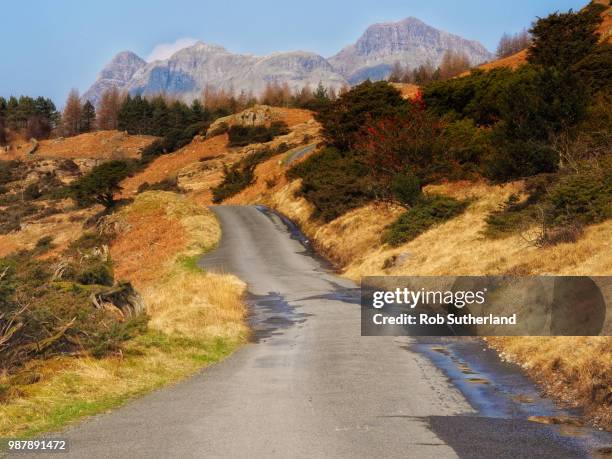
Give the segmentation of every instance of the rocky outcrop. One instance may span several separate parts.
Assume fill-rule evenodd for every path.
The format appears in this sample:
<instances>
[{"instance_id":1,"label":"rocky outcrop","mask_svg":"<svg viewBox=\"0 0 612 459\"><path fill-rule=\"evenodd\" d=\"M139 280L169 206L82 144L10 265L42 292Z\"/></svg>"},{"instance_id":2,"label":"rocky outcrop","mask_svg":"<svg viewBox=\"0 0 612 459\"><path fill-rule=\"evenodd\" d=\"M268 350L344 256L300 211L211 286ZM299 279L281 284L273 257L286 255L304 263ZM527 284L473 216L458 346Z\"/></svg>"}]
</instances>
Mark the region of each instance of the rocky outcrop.
<instances>
[{"instance_id":1,"label":"rocky outcrop","mask_svg":"<svg viewBox=\"0 0 612 459\"><path fill-rule=\"evenodd\" d=\"M275 119L274 108L266 105L256 105L239 113L220 118L213 122L207 131L207 137L210 137L219 133L233 125L252 126L258 126L263 125L272 121Z\"/></svg>"}]
</instances>

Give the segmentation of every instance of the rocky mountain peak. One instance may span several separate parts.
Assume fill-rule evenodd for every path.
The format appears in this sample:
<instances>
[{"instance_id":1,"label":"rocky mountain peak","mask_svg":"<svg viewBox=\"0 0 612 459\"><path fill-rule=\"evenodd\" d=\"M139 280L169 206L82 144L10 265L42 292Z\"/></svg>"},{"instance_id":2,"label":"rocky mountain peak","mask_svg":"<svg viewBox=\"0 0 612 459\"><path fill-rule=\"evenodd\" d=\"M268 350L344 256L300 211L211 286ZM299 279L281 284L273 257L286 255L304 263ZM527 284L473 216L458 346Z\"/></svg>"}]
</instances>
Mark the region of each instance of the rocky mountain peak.
<instances>
[{"instance_id":1,"label":"rocky mountain peak","mask_svg":"<svg viewBox=\"0 0 612 459\"><path fill-rule=\"evenodd\" d=\"M355 43L346 47L337 54L329 59L334 68L353 84L368 78L378 79L386 76L395 62L399 62L405 66L415 67L428 61L435 65L439 64L445 52L449 50L465 53L473 64L479 64L494 57L478 42L469 40L435 28L414 17L408 17L398 22L378 23L369 27Z\"/></svg>"},{"instance_id":2,"label":"rocky mountain peak","mask_svg":"<svg viewBox=\"0 0 612 459\"><path fill-rule=\"evenodd\" d=\"M113 59L102 69L93 85L89 89L82 97L83 100L89 100L95 104L98 102L103 92L112 87L123 89L128 83L137 71L146 66L146 61L131 51L122 51L113 57Z\"/></svg>"}]
</instances>

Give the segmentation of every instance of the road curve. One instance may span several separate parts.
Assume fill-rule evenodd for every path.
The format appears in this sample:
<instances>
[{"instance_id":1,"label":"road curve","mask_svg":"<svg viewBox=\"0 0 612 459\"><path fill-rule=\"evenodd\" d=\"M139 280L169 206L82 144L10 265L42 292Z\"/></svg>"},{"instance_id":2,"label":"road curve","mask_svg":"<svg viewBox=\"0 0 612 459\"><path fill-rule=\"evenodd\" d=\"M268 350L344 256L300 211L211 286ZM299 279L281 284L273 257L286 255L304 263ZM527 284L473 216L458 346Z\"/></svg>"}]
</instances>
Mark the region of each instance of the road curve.
<instances>
[{"instance_id":1,"label":"road curve","mask_svg":"<svg viewBox=\"0 0 612 459\"><path fill-rule=\"evenodd\" d=\"M184 382L142 397L111 413L94 417L64 433L69 439L71 452L56 457L158 457L412 457L416 458L479 457L582 457L572 446L561 443L546 427L531 423L527 429L515 422L478 417L464 397L428 359L410 349L410 338L360 337L360 315L356 285L336 276L305 248L279 216L257 207L222 206L213 208L222 223L223 235L219 248L199 261L205 269L234 273L248 283L252 312L250 320L255 331L253 340L220 364L211 367Z\"/></svg>"}]
</instances>

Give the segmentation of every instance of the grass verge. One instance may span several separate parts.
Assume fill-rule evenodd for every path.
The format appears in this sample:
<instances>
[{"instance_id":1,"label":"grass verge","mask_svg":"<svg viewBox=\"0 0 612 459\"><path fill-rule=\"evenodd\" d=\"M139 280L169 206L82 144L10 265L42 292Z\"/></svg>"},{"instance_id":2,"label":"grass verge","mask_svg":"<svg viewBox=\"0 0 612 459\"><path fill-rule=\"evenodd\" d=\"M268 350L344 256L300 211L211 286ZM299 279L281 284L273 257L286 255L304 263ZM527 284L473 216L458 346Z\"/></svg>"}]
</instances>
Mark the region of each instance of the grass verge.
<instances>
[{"instance_id":1,"label":"grass verge","mask_svg":"<svg viewBox=\"0 0 612 459\"><path fill-rule=\"evenodd\" d=\"M536 380L548 395L574 406L581 406L594 424L608 430L612 430L612 372L612 353L610 349L611 337L488 337L487 342L497 350L502 358L519 364L526 373Z\"/></svg>"},{"instance_id":2,"label":"grass verge","mask_svg":"<svg viewBox=\"0 0 612 459\"><path fill-rule=\"evenodd\" d=\"M202 272L195 263L195 256L215 246L220 236L218 223L211 212L196 205L187 198L174 193L156 191L139 194L134 203L111 217L107 224L116 228L119 233L111 249L115 269L131 280L145 299L150 320L147 331L126 343L121 353L103 359L62 357L30 362L17 378L10 379L12 397L0 405L0 437L29 437L51 430L58 429L85 416L96 414L121 405L129 399L179 380L227 356L246 340L247 330L244 320L245 308L241 299L245 285L235 277ZM0 384L9 384L9 377L2 377ZM164 231L154 231L159 225Z\"/></svg>"}]
</instances>

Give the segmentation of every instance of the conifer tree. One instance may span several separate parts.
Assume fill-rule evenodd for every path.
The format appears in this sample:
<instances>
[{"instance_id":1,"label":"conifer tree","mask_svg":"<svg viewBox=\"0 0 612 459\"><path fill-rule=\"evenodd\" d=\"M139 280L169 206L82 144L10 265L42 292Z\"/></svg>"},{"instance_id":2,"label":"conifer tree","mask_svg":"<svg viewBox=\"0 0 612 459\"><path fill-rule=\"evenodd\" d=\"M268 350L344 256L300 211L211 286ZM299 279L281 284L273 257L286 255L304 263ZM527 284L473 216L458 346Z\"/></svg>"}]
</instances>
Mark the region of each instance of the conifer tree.
<instances>
[{"instance_id":1,"label":"conifer tree","mask_svg":"<svg viewBox=\"0 0 612 459\"><path fill-rule=\"evenodd\" d=\"M82 105L81 115L81 119L80 132L84 133L93 131L95 127L96 113L95 109L92 103L88 100Z\"/></svg>"}]
</instances>

